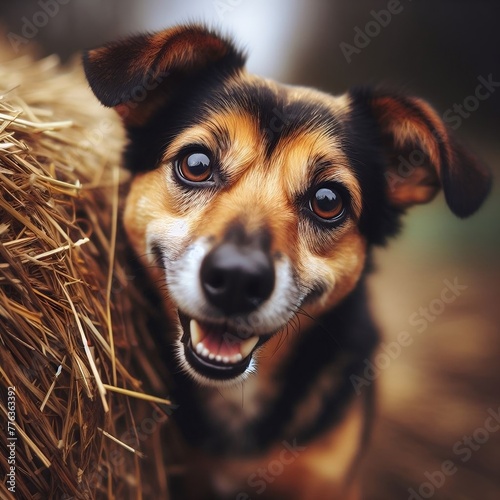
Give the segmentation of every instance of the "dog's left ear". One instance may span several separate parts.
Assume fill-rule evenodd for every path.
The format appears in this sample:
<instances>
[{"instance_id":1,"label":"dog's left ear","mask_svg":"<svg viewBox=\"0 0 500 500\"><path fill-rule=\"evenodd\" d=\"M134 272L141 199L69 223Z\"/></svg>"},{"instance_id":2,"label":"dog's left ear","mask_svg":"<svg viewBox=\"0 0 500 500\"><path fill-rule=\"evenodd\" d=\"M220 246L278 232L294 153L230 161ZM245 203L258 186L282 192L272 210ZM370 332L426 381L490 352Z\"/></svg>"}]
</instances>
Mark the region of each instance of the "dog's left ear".
<instances>
[{"instance_id":1,"label":"dog's left ear","mask_svg":"<svg viewBox=\"0 0 500 500\"><path fill-rule=\"evenodd\" d=\"M422 99L379 92L368 92L363 99L369 106L371 114L376 120L382 142L382 148L386 157L386 181L387 195L392 205L403 209L417 203L425 203L431 200L442 186L447 204L454 214L463 218L473 214L483 202L491 188L491 172L476 158L458 145L441 119L433 108Z\"/></svg>"},{"instance_id":2,"label":"dog's left ear","mask_svg":"<svg viewBox=\"0 0 500 500\"><path fill-rule=\"evenodd\" d=\"M245 56L237 50L231 42L218 34L202 26L194 25L187 25L172 28L156 33L134 36L93 50L85 51L83 55L83 67L91 88L96 96L105 106L112 107L118 112L127 126L143 126L159 106L175 97L176 92L197 81L203 81L204 73L215 66L226 73L239 70L244 66Z\"/></svg>"}]
</instances>

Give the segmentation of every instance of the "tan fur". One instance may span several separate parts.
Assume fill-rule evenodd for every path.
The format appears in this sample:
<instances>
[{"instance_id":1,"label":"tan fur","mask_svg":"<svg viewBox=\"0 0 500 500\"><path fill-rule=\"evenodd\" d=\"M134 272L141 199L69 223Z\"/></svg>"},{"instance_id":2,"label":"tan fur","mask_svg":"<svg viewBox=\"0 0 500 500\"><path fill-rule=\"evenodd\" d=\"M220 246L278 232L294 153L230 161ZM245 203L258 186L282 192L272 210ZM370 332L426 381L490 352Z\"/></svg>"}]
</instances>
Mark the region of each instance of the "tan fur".
<instances>
[{"instance_id":1,"label":"tan fur","mask_svg":"<svg viewBox=\"0 0 500 500\"><path fill-rule=\"evenodd\" d=\"M387 137L389 156L389 172L398 177L397 188L389 186L388 193L389 198L395 206L405 208L415 204L426 203L433 199L440 189L440 180L443 160L448 162L453 158L446 129L434 110L421 99L409 99L412 109L391 96L385 96L374 99L373 104L374 112L380 123L383 132ZM400 161L398 153L402 153L407 162L412 152L418 152L427 155L428 159L423 165L415 165L410 172L405 170L402 174L398 169ZM440 145L443 149L446 157L442 159Z\"/></svg>"},{"instance_id":2,"label":"tan fur","mask_svg":"<svg viewBox=\"0 0 500 500\"><path fill-rule=\"evenodd\" d=\"M427 125L422 121L421 117L406 106L391 97L382 97L374 100L374 108L375 112L378 116L384 132L392 134L396 150L402 150L408 142L416 147L420 146L429 156L430 162L439 173L441 162L438 143ZM433 125L435 120L432 120L432 115L428 116L429 110L420 108L418 100L413 100L412 104L416 106Z\"/></svg>"}]
</instances>

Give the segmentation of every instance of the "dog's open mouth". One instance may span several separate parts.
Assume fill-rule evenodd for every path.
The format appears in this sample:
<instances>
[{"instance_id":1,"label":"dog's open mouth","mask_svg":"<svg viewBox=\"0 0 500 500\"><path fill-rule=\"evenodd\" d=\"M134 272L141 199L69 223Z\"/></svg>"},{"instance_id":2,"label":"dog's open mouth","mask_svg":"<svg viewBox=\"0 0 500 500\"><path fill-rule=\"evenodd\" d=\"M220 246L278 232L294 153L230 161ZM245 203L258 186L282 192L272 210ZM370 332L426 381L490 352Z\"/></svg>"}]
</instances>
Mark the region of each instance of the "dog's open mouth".
<instances>
[{"instance_id":1,"label":"dog's open mouth","mask_svg":"<svg viewBox=\"0 0 500 500\"><path fill-rule=\"evenodd\" d=\"M202 322L180 315L181 322L184 332L182 341L187 362L199 373L211 379L224 380L235 378L244 373L250 365L254 351L268 339L266 337L251 335L243 338L223 325Z\"/></svg>"}]
</instances>

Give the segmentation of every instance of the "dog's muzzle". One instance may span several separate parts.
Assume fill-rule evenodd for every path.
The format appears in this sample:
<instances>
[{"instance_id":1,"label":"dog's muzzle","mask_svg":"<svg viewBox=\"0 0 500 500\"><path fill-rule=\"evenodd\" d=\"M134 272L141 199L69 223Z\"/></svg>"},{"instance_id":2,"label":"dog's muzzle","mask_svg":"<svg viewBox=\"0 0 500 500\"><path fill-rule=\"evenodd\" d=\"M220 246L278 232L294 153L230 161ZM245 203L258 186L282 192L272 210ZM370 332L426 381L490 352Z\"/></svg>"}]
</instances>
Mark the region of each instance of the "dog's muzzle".
<instances>
[{"instance_id":1,"label":"dog's muzzle","mask_svg":"<svg viewBox=\"0 0 500 500\"><path fill-rule=\"evenodd\" d=\"M187 360L194 369L209 378L220 379L228 379L236 377L245 372L251 362L252 352L270 336L256 336L249 330L247 320L235 328L233 318L249 318L272 294L275 284L275 273L274 266L270 253L270 239L266 233L258 233L251 236L246 235L241 229L237 228L229 232L224 240L209 251L202 261L199 272L199 278L205 301L227 321L210 323L181 317L184 331L183 341Z\"/></svg>"}]
</instances>

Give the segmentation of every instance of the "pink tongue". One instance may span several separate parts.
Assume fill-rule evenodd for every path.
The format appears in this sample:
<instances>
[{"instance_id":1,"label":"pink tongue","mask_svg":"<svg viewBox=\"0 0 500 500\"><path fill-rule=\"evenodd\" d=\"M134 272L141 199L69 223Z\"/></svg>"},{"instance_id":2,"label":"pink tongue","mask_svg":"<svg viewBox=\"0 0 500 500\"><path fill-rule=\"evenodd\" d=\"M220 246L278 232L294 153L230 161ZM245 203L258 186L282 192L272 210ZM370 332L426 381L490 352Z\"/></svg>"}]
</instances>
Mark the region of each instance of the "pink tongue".
<instances>
[{"instance_id":1,"label":"pink tongue","mask_svg":"<svg viewBox=\"0 0 500 500\"><path fill-rule=\"evenodd\" d=\"M224 357L231 357L241 353L240 352L241 340L227 332L222 333L219 331L206 331L202 341L204 346L210 353Z\"/></svg>"}]
</instances>

